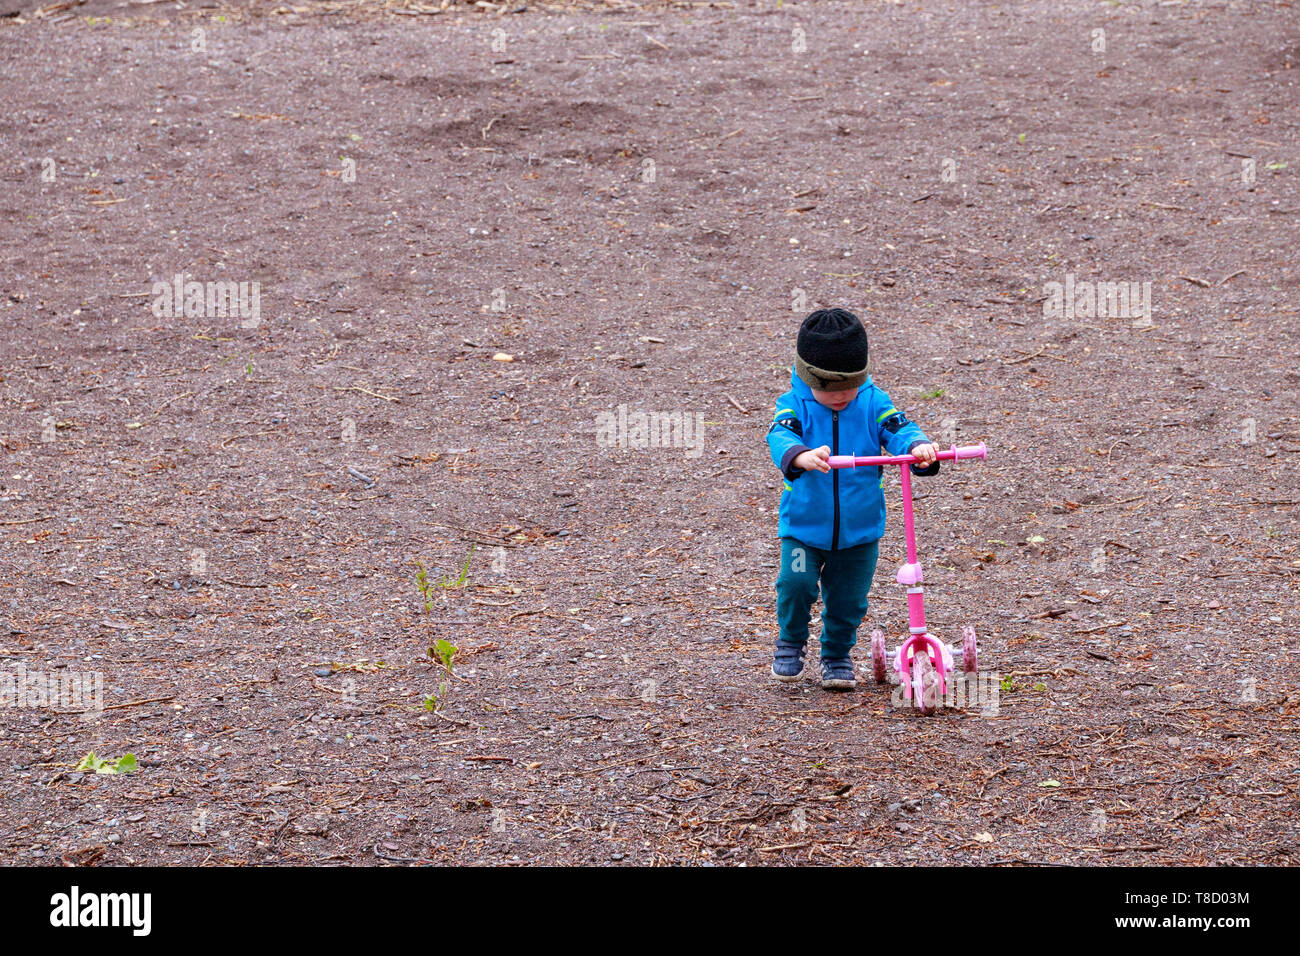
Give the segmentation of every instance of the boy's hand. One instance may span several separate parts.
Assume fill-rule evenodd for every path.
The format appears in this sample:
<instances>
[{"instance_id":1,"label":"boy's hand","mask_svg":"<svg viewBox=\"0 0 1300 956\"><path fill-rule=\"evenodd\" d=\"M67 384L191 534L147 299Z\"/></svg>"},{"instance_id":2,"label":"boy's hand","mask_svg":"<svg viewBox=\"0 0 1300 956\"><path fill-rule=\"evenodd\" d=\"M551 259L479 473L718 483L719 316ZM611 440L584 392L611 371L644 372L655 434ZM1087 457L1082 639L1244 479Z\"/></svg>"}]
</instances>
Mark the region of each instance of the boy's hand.
<instances>
[{"instance_id":1,"label":"boy's hand","mask_svg":"<svg viewBox=\"0 0 1300 956\"><path fill-rule=\"evenodd\" d=\"M796 467L809 471L829 472L830 468L827 462L832 450L826 445L803 453L796 457L793 463Z\"/></svg>"},{"instance_id":2,"label":"boy's hand","mask_svg":"<svg viewBox=\"0 0 1300 956\"><path fill-rule=\"evenodd\" d=\"M911 449L909 453L917 458L917 465L920 467L928 467L936 462L937 447L931 443L923 443L915 446Z\"/></svg>"}]
</instances>

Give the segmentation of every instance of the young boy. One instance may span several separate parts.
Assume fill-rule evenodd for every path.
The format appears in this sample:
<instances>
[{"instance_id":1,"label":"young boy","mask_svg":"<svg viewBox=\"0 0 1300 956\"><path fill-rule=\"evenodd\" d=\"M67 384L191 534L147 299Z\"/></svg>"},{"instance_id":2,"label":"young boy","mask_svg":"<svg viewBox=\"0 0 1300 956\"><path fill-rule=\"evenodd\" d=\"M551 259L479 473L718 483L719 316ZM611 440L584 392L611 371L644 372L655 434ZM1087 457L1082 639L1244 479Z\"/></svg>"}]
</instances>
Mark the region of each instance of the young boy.
<instances>
[{"instance_id":1,"label":"young boy","mask_svg":"<svg viewBox=\"0 0 1300 956\"><path fill-rule=\"evenodd\" d=\"M919 427L907 419L868 375L868 343L865 328L854 314L842 308L815 311L801 323L790 390L777 401L774 421L766 436L773 460L785 476L777 529L781 540L781 566L776 585L779 628L771 674L779 681L795 681L802 675L811 609L820 591L822 599L821 682L824 689L854 689L854 667L850 654L863 616L885 525L885 505L880 467L830 470L827 460L831 455L877 455L883 446L890 455L914 454L913 475L934 475L939 469L935 448Z\"/></svg>"}]
</instances>

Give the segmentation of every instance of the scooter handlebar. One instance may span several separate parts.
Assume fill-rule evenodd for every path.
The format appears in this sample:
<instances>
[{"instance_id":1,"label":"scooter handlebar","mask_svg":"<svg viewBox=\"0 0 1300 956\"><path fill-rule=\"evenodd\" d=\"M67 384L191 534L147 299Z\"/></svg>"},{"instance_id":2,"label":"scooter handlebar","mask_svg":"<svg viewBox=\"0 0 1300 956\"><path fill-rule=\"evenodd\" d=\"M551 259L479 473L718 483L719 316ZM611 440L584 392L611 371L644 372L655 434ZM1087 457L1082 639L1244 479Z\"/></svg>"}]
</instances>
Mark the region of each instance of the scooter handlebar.
<instances>
[{"instance_id":1,"label":"scooter handlebar","mask_svg":"<svg viewBox=\"0 0 1300 956\"><path fill-rule=\"evenodd\" d=\"M845 468L862 466L907 465L919 462L916 456L909 454L898 456L831 456L828 460L829 468ZM960 446L952 445L949 449L940 451L935 455L939 461L977 458L983 461L986 457L986 447L982 441L977 445Z\"/></svg>"}]
</instances>

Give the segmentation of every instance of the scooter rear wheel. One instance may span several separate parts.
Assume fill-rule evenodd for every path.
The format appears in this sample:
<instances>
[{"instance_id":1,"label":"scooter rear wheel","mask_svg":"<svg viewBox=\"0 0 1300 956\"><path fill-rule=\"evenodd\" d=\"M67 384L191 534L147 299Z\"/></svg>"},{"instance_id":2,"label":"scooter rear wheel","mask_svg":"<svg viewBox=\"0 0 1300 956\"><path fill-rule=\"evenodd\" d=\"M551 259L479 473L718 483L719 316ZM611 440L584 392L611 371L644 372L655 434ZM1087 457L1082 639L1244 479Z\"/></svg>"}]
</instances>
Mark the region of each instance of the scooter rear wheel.
<instances>
[{"instance_id":1,"label":"scooter rear wheel","mask_svg":"<svg viewBox=\"0 0 1300 956\"><path fill-rule=\"evenodd\" d=\"M975 632L973 627L968 626L963 629L963 669L965 673L971 674L977 672L978 660L976 638Z\"/></svg>"},{"instance_id":2,"label":"scooter rear wheel","mask_svg":"<svg viewBox=\"0 0 1300 956\"><path fill-rule=\"evenodd\" d=\"M873 632L871 644L873 677L876 683L885 683L887 679L887 652L885 635L878 630Z\"/></svg>"}]
</instances>

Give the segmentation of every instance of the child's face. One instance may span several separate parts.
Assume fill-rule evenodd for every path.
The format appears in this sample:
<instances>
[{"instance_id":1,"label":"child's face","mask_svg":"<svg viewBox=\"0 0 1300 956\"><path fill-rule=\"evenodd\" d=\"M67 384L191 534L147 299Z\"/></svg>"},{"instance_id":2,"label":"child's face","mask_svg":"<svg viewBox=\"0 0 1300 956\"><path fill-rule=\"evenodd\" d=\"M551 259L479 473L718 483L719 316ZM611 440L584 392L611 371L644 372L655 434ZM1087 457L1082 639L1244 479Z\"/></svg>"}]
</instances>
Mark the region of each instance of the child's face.
<instances>
[{"instance_id":1,"label":"child's face","mask_svg":"<svg viewBox=\"0 0 1300 956\"><path fill-rule=\"evenodd\" d=\"M856 398L859 391L858 386L850 389L838 391L826 391L815 389L811 390L816 401L824 406L836 411L842 410Z\"/></svg>"}]
</instances>

